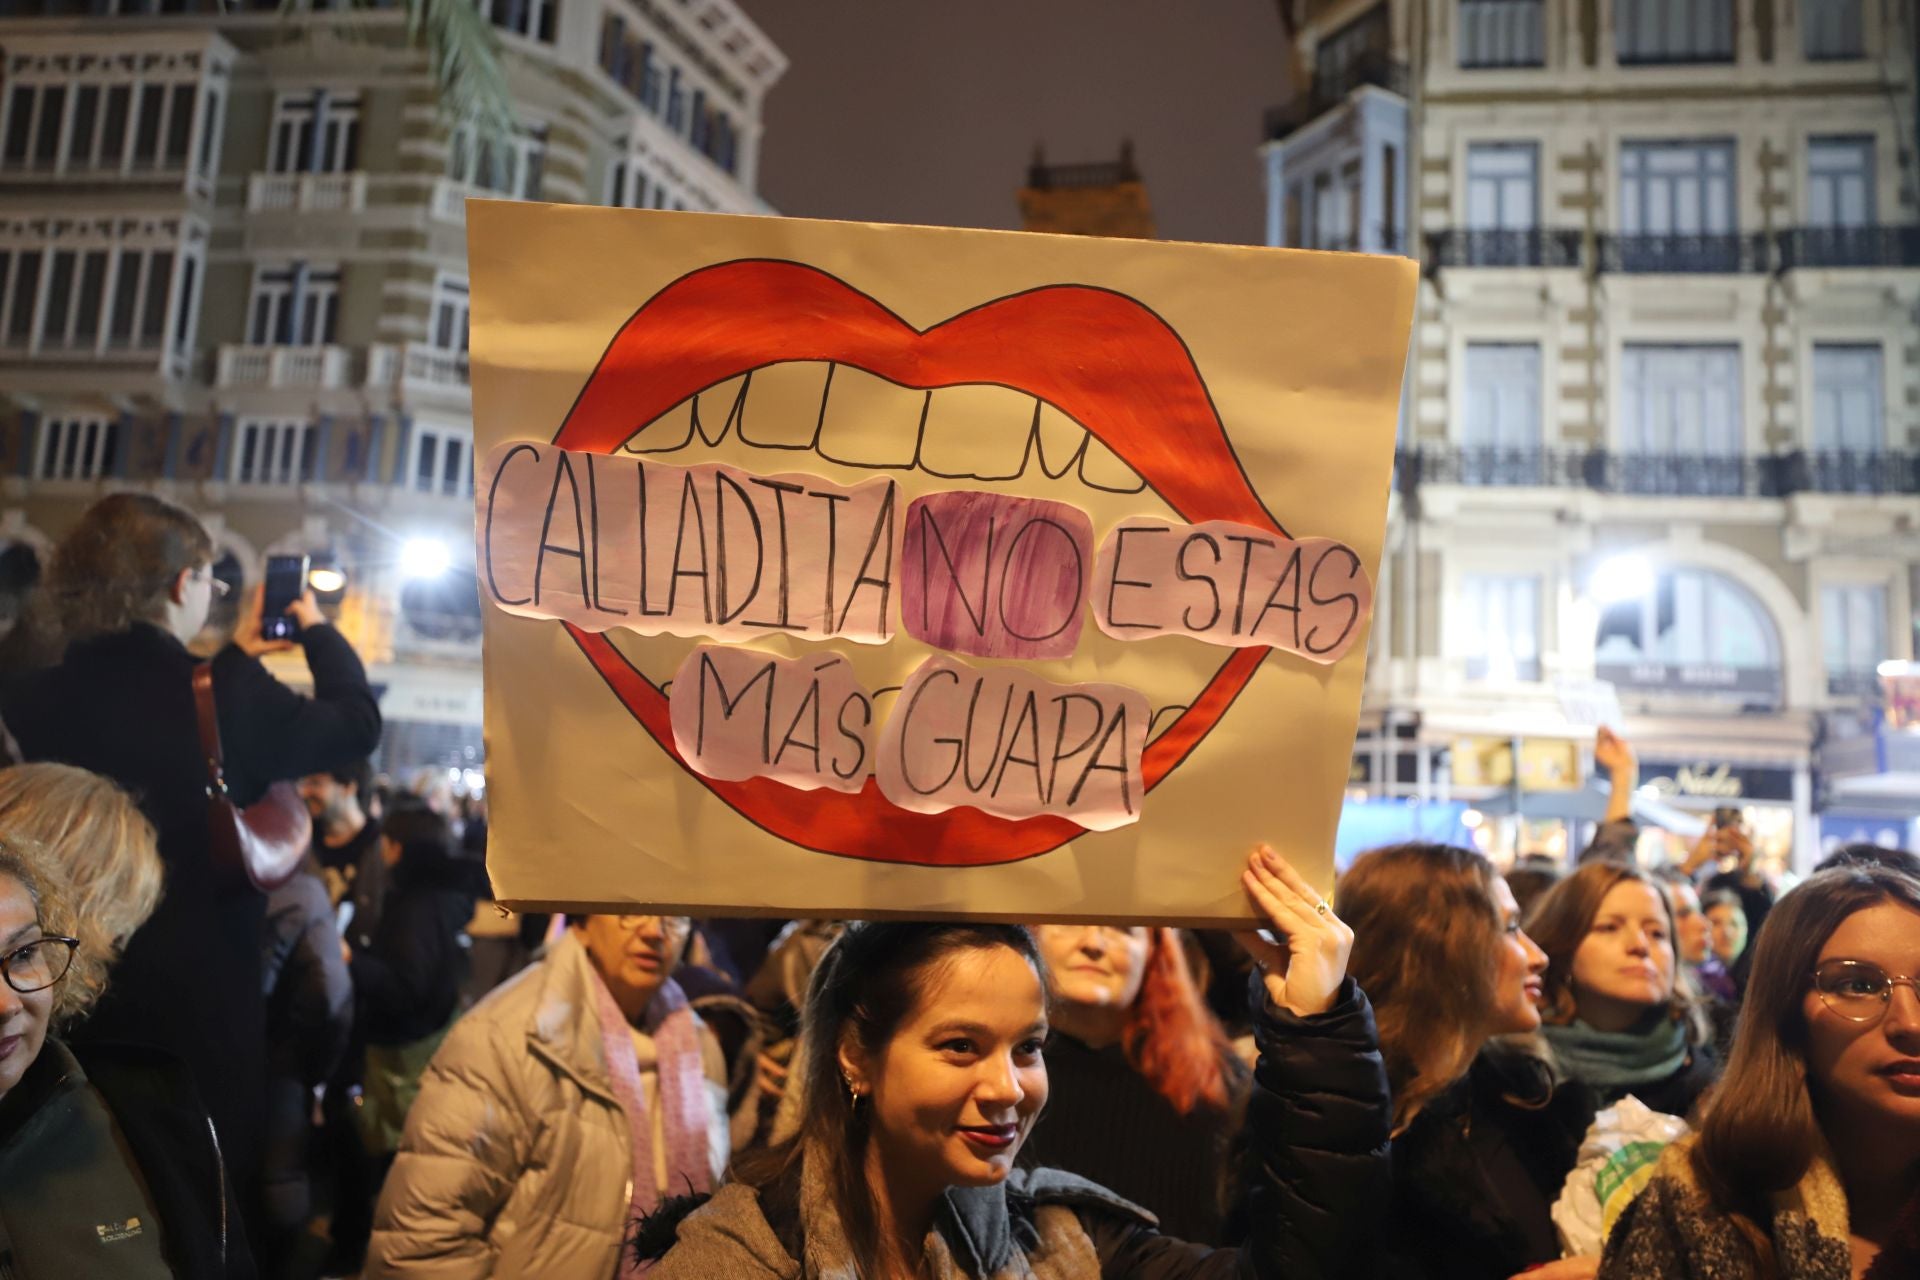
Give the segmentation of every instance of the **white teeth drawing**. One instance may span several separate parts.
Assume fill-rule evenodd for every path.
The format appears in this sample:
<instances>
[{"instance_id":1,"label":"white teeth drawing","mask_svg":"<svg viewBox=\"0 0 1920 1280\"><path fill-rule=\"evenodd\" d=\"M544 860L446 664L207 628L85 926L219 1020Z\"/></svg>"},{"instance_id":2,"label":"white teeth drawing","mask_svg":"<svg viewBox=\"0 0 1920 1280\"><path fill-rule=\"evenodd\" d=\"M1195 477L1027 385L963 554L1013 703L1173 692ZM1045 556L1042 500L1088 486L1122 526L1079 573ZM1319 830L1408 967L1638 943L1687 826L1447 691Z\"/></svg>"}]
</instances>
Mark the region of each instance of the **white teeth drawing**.
<instances>
[{"instance_id":1,"label":"white teeth drawing","mask_svg":"<svg viewBox=\"0 0 1920 1280\"><path fill-rule=\"evenodd\" d=\"M880 432L861 429L864 422L918 422L928 407L928 392L898 385L851 366L835 365L817 449L824 458L852 465L908 470L914 465L917 441L914 431Z\"/></svg>"},{"instance_id":2,"label":"white teeth drawing","mask_svg":"<svg viewBox=\"0 0 1920 1280\"><path fill-rule=\"evenodd\" d=\"M1079 464L1079 476L1082 483L1090 487L1118 493L1137 493L1145 488L1145 481L1134 472L1107 446L1089 434Z\"/></svg>"},{"instance_id":3,"label":"white teeth drawing","mask_svg":"<svg viewBox=\"0 0 1920 1280\"><path fill-rule=\"evenodd\" d=\"M939 476L956 480L1005 480L1021 473L1037 402L1033 396L998 385L969 385L938 390L931 395L920 441L919 468Z\"/></svg>"},{"instance_id":4,"label":"white teeth drawing","mask_svg":"<svg viewBox=\"0 0 1920 1280\"><path fill-rule=\"evenodd\" d=\"M733 433L749 446L776 454L816 453L823 459L849 466L913 471L962 485L969 480L998 481L1037 471L1049 478L1117 495L1144 492L1146 482L1080 424L1036 397L1001 385L972 384L927 391L903 387L853 367L817 361L785 361L732 378L678 404L628 437L623 450L680 462L699 459L670 457L685 451L703 453ZM918 432L870 430L874 420L918 423ZM804 468L798 458L768 459L769 472Z\"/></svg>"}]
</instances>

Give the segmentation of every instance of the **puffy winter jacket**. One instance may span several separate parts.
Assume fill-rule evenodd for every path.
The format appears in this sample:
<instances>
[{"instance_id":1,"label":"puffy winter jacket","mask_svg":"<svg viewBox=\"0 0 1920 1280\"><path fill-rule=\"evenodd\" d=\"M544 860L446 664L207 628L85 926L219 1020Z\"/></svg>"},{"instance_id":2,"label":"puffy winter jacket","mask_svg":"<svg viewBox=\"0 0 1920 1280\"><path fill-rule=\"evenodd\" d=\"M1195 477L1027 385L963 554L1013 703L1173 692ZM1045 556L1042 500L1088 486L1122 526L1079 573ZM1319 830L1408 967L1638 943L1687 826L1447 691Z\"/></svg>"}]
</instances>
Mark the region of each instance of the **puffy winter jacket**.
<instances>
[{"instance_id":1,"label":"puffy winter jacket","mask_svg":"<svg viewBox=\"0 0 1920 1280\"><path fill-rule=\"evenodd\" d=\"M633 1150L628 1120L610 1086L593 992L598 979L581 944L568 932L538 962L499 988L455 1024L429 1066L407 1119L399 1153L379 1197L365 1277L428 1277L438 1280L538 1277L542 1280L608 1280L629 1226ZM716 1181L729 1153L725 1068L717 1043L702 1025L711 1106L708 1145Z\"/></svg>"},{"instance_id":2,"label":"puffy winter jacket","mask_svg":"<svg viewBox=\"0 0 1920 1280\"><path fill-rule=\"evenodd\" d=\"M1151 1215L1092 1183L1054 1170L1016 1171L1001 1185L946 1190L927 1244L930 1274L941 1280L996 1280L1016 1276L1050 1280L1331 1280L1352 1276L1383 1216L1390 1188L1387 1084L1367 999L1349 979L1337 1006L1322 1015L1298 1019L1261 1001L1255 1028L1261 1052L1247 1114L1256 1171L1250 1198L1251 1239L1240 1249L1215 1249L1160 1234ZM656 1280L799 1280L803 1275L852 1276L852 1261L840 1248L845 1232L815 1179L801 1176L798 1185L756 1190L733 1183L678 1225L677 1240L652 1273ZM650 1219L648 1237L661 1236Z\"/></svg>"}]
</instances>

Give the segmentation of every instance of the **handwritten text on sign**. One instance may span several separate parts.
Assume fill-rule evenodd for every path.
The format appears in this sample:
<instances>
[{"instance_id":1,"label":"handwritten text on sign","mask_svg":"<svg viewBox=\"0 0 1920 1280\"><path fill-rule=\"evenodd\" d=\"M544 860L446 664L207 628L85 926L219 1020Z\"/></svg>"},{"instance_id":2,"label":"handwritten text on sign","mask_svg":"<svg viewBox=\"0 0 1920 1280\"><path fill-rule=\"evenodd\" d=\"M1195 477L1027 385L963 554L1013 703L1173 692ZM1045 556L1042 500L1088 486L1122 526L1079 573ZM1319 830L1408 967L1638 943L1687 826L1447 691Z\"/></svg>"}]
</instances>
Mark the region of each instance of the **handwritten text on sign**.
<instances>
[{"instance_id":1,"label":"handwritten text on sign","mask_svg":"<svg viewBox=\"0 0 1920 1280\"><path fill-rule=\"evenodd\" d=\"M1142 516L1121 521L1098 545L1087 514L1061 502L955 489L907 501L889 477L845 487L812 475L761 476L723 463L682 466L511 441L495 448L480 471L477 533L481 587L497 606L516 615L564 620L583 628L710 638L681 663L670 692L674 747L691 769L713 779L770 778L797 788L859 792L870 774L892 804L927 814L965 805L1008 817L1059 814L1097 831L1137 821L1143 790L1140 763L1151 718L1145 696L1113 684L1058 685L1016 668L974 669L942 652L922 663L899 692L883 725L846 657L825 651L787 659L732 645L769 634L883 645L901 628L934 648L990 658L1066 659L1076 652L1088 603L1102 632L1123 642L1172 635L1228 647L1272 646L1327 664L1348 652L1373 599L1357 554L1342 544L1218 521L1187 525Z\"/></svg>"},{"instance_id":2,"label":"handwritten text on sign","mask_svg":"<svg viewBox=\"0 0 1920 1280\"><path fill-rule=\"evenodd\" d=\"M1142 759L1150 713L1145 695L1115 684L1058 685L1016 668L975 669L957 660L939 655L923 662L901 690L897 706L881 731L876 774L882 793L899 808L930 814L965 805L1008 817L1058 813L1093 831L1111 829L1137 821L1143 792Z\"/></svg>"},{"instance_id":3,"label":"handwritten text on sign","mask_svg":"<svg viewBox=\"0 0 1920 1280\"><path fill-rule=\"evenodd\" d=\"M621 626L646 635L668 634L738 641L774 633L882 644L894 634L892 596L897 558L899 493L892 479L879 478L848 488L811 476L758 476L721 463L681 467L513 441L494 449L477 479L480 582L495 605L522 616L560 619L595 632Z\"/></svg>"},{"instance_id":4,"label":"handwritten text on sign","mask_svg":"<svg viewBox=\"0 0 1920 1280\"><path fill-rule=\"evenodd\" d=\"M1235 647L1271 646L1325 663L1335 662L1348 650L1371 607L1372 593L1358 556L1343 544L1324 538L1294 540L1222 520L1184 526L1150 518L1131 518L1118 525L1101 544L1092 595L1098 625L1109 635L1124 640L1175 634Z\"/></svg>"}]
</instances>

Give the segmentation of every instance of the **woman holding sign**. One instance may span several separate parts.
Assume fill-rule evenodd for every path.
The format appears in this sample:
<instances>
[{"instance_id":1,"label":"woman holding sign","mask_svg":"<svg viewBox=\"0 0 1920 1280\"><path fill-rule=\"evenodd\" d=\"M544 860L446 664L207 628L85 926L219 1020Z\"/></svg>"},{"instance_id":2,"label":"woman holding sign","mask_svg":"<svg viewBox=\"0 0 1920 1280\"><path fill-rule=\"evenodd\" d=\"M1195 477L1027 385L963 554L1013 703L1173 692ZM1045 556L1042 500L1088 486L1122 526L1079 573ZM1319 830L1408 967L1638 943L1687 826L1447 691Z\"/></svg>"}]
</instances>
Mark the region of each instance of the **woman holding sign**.
<instances>
[{"instance_id":1,"label":"woman holding sign","mask_svg":"<svg viewBox=\"0 0 1920 1280\"><path fill-rule=\"evenodd\" d=\"M1287 863L1264 847L1251 857L1244 884L1280 942L1251 938L1264 981L1257 1031L1262 1051L1248 1117L1262 1180L1252 1191L1252 1238L1239 1250L1216 1250L1159 1234L1150 1215L1095 1183L1052 1170L1016 1170L1016 1156L1047 1100L1048 997L1041 953L1028 930L1011 925L878 923L851 927L821 965L811 987L804 1044L806 1121L798 1137L745 1168L705 1206L676 1224L650 1218L636 1247L641 1257L661 1254L655 1280L800 1275L867 1277L933 1276L969 1280L1030 1275L1076 1280L1126 1276L1155 1280L1348 1275L1386 1189L1387 1095L1367 1000L1344 972L1353 934Z\"/></svg>"}]
</instances>

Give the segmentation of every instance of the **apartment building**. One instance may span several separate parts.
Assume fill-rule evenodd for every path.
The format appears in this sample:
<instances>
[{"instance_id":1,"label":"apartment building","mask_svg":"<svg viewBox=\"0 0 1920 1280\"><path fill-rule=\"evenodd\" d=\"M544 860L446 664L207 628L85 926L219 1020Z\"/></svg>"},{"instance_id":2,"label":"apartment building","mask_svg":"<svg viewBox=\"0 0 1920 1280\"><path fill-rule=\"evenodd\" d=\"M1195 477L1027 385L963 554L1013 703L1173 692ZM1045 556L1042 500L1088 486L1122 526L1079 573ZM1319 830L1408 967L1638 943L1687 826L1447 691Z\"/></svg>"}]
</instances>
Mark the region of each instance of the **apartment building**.
<instances>
[{"instance_id":1,"label":"apartment building","mask_svg":"<svg viewBox=\"0 0 1920 1280\"><path fill-rule=\"evenodd\" d=\"M151 489L199 511L219 544L218 574L237 589L258 581L266 556L304 553L345 578L322 598L369 661L390 727L385 766L477 767L482 757L478 602L473 567L464 200L483 197L734 212L767 212L755 189L764 96L785 69L785 58L730 0L477 0L496 32L515 120L511 133L480 128L443 110L423 53L409 46L403 10L325 5L285 14L276 0L0 0L0 554L17 583L95 497L118 488ZM234 616L231 603L203 638L213 644Z\"/></svg>"},{"instance_id":2,"label":"apartment building","mask_svg":"<svg viewBox=\"0 0 1920 1280\"><path fill-rule=\"evenodd\" d=\"M1916 206L1915 14L1909 0L1303 0L1285 7L1298 35L1297 93L1267 120L1268 237L1271 243L1416 255L1424 267L1354 785L1370 797L1454 798L1451 756L1462 740L1574 739L1588 734L1593 681L1612 686L1655 790L1684 809L1742 804L1774 858L1803 868L1817 856L1822 831L1912 838L1920 804L1920 738L1885 728L1877 668L1914 657L1916 568L1920 563L1920 211ZM1567 832L1507 823L1500 847L1565 840ZM1508 797L1468 791L1485 811Z\"/></svg>"}]
</instances>

